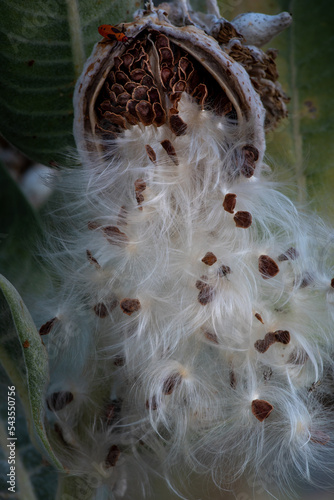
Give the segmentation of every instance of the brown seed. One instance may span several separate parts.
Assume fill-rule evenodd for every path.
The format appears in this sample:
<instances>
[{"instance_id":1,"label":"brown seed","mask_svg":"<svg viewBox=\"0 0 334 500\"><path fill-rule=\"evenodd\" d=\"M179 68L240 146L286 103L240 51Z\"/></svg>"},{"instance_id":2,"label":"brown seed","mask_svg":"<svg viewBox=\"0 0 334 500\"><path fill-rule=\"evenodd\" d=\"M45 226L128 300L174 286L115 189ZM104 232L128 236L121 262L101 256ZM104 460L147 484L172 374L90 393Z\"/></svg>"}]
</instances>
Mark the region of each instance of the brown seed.
<instances>
[{"instance_id":1,"label":"brown seed","mask_svg":"<svg viewBox=\"0 0 334 500\"><path fill-rule=\"evenodd\" d=\"M148 86L146 87L150 88L154 85L154 81L152 77L149 75L145 74L145 75L140 82L142 84L140 85Z\"/></svg>"},{"instance_id":2,"label":"brown seed","mask_svg":"<svg viewBox=\"0 0 334 500\"><path fill-rule=\"evenodd\" d=\"M123 61L120 57L116 56L114 59L114 66L113 70L114 69L118 70L123 63Z\"/></svg>"},{"instance_id":3,"label":"brown seed","mask_svg":"<svg viewBox=\"0 0 334 500\"><path fill-rule=\"evenodd\" d=\"M294 260L298 258L299 257L299 253L295 248L291 247L288 250L282 254L278 256L278 261L280 262L288 260Z\"/></svg>"},{"instance_id":4,"label":"brown seed","mask_svg":"<svg viewBox=\"0 0 334 500\"><path fill-rule=\"evenodd\" d=\"M233 389L235 389L237 384L237 380L235 374L235 373L231 368L229 372L230 387Z\"/></svg>"},{"instance_id":5,"label":"brown seed","mask_svg":"<svg viewBox=\"0 0 334 500\"><path fill-rule=\"evenodd\" d=\"M181 136L186 134L187 126L187 125L178 114L174 114L169 117L170 127L173 133L177 136Z\"/></svg>"},{"instance_id":6,"label":"brown seed","mask_svg":"<svg viewBox=\"0 0 334 500\"><path fill-rule=\"evenodd\" d=\"M278 330L274 332L276 341L286 345L290 342L290 335L289 331Z\"/></svg>"},{"instance_id":7,"label":"brown seed","mask_svg":"<svg viewBox=\"0 0 334 500\"><path fill-rule=\"evenodd\" d=\"M198 295L198 300L201 305L206 305L211 302L214 298L214 289L211 285L205 284L204 285Z\"/></svg>"},{"instance_id":8,"label":"brown seed","mask_svg":"<svg viewBox=\"0 0 334 500\"><path fill-rule=\"evenodd\" d=\"M209 278L205 275L204 275L200 277L202 278L201 279L196 281L195 285L197 289L202 290L207 284L204 282Z\"/></svg>"},{"instance_id":9,"label":"brown seed","mask_svg":"<svg viewBox=\"0 0 334 500\"><path fill-rule=\"evenodd\" d=\"M261 315L259 313L255 313L255 317L263 324L264 324L264 322Z\"/></svg>"},{"instance_id":10,"label":"brown seed","mask_svg":"<svg viewBox=\"0 0 334 500\"><path fill-rule=\"evenodd\" d=\"M204 108L205 101L208 95L208 90L205 84L201 83L194 89L192 95L198 102L201 106L203 110Z\"/></svg>"},{"instance_id":11,"label":"brown seed","mask_svg":"<svg viewBox=\"0 0 334 500\"><path fill-rule=\"evenodd\" d=\"M114 361L114 365L117 366L124 366L125 364L125 360L124 356L117 355L116 357L115 355Z\"/></svg>"},{"instance_id":12,"label":"brown seed","mask_svg":"<svg viewBox=\"0 0 334 500\"><path fill-rule=\"evenodd\" d=\"M146 184L144 180L143 182L143 179L137 179L135 182L135 194L137 202L139 206L139 209L142 210L141 204L144 202L144 197L142 193L146 188Z\"/></svg>"},{"instance_id":13,"label":"brown seed","mask_svg":"<svg viewBox=\"0 0 334 500\"><path fill-rule=\"evenodd\" d=\"M146 74L145 70L138 68L137 68L130 72L130 78L133 82L137 83L141 82L141 81Z\"/></svg>"},{"instance_id":14,"label":"brown seed","mask_svg":"<svg viewBox=\"0 0 334 500\"><path fill-rule=\"evenodd\" d=\"M268 418L273 409L273 406L268 402L264 400L255 399L257 400L253 400L251 406L253 415L261 422Z\"/></svg>"},{"instance_id":15,"label":"brown seed","mask_svg":"<svg viewBox=\"0 0 334 500\"><path fill-rule=\"evenodd\" d=\"M302 288L304 288L311 284L314 280L314 278L312 274L308 272L306 272L302 277L302 278L299 283L299 287ZM297 283L298 285L298 280Z\"/></svg>"},{"instance_id":16,"label":"brown seed","mask_svg":"<svg viewBox=\"0 0 334 500\"><path fill-rule=\"evenodd\" d=\"M158 51L159 49L160 48L165 47L169 47L169 41L166 35L162 34L159 34L156 39L155 44L155 45Z\"/></svg>"},{"instance_id":17,"label":"brown seed","mask_svg":"<svg viewBox=\"0 0 334 500\"><path fill-rule=\"evenodd\" d=\"M89 221L87 225L87 226L89 230L93 230L97 229L101 227L97 222L93 221Z\"/></svg>"},{"instance_id":18,"label":"brown seed","mask_svg":"<svg viewBox=\"0 0 334 500\"><path fill-rule=\"evenodd\" d=\"M236 198L237 198L236 194L231 193L227 193L224 198L223 205L224 210L232 214L234 213L234 209L236 205Z\"/></svg>"},{"instance_id":19,"label":"brown seed","mask_svg":"<svg viewBox=\"0 0 334 500\"><path fill-rule=\"evenodd\" d=\"M133 90L132 98L139 101L144 100L144 101L148 99L148 94L147 96L148 91L148 87L140 85Z\"/></svg>"},{"instance_id":20,"label":"brown seed","mask_svg":"<svg viewBox=\"0 0 334 500\"><path fill-rule=\"evenodd\" d=\"M121 413L122 407L122 399L114 399L109 403L108 403L105 409L105 416L106 424L109 425L113 425L119 418Z\"/></svg>"},{"instance_id":21,"label":"brown seed","mask_svg":"<svg viewBox=\"0 0 334 500\"><path fill-rule=\"evenodd\" d=\"M101 318L106 318L108 315L108 311L106 305L103 303L97 303L93 308L94 311L97 316Z\"/></svg>"},{"instance_id":22,"label":"brown seed","mask_svg":"<svg viewBox=\"0 0 334 500\"><path fill-rule=\"evenodd\" d=\"M154 411L158 409L158 404L157 399L154 395L150 400L146 400L146 408Z\"/></svg>"},{"instance_id":23,"label":"brown seed","mask_svg":"<svg viewBox=\"0 0 334 500\"><path fill-rule=\"evenodd\" d=\"M126 92L122 92L124 93L118 95L117 100L117 104L120 106L126 106L126 104L131 98L130 94Z\"/></svg>"},{"instance_id":24,"label":"brown seed","mask_svg":"<svg viewBox=\"0 0 334 500\"><path fill-rule=\"evenodd\" d=\"M23 343L23 347L26 349L30 347L30 344L28 340L25 340Z\"/></svg>"},{"instance_id":25,"label":"brown seed","mask_svg":"<svg viewBox=\"0 0 334 500\"><path fill-rule=\"evenodd\" d=\"M138 194L139 193L143 192L146 188L146 182L142 179L137 179L134 184L135 186L135 190Z\"/></svg>"},{"instance_id":26,"label":"brown seed","mask_svg":"<svg viewBox=\"0 0 334 500\"><path fill-rule=\"evenodd\" d=\"M158 50L160 58L160 65L166 64L169 68L170 67L174 66L174 59L173 54L170 48L168 47L163 47L159 49Z\"/></svg>"},{"instance_id":27,"label":"brown seed","mask_svg":"<svg viewBox=\"0 0 334 500\"><path fill-rule=\"evenodd\" d=\"M52 394L48 397L46 402L47 404L48 409L55 412L59 411L66 407L67 405L73 401L74 397L72 393L68 391L63 391L65 392L56 392Z\"/></svg>"},{"instance_id":28,"label":"brown seed","mask_svg":"<svg viewBox=\"0 0 334 500\"><path fill-rule=\"evenodd\" d=\"M155 163L156 159L156 155L154 150L153 149L150 145L147 145L145 146L146 152L149 158L152 162L153 163Z\"/></svg>"},{"instance_id":29,"label":"brown seed","mask_svg":"<svg viewBox=\"0 0 334 500\"><path fill-rule=\"evenodd\" d=\"M268 279L273 277L277 275L279 271L279 268L275 261L267 255L261 255L258 260L258 265L259 271L264 279Z\"/></svg>"},{"instance_id":30,"label":"brown seed","mask_svg":"<svg viewBox=\"0 0 334 500\"><path fill-rule=\"evenodd\" d=\"M254 344L255 349L260 353L264 353L268 350L270 346L276 342L276 338L275 333L271 332L268 332L265 336L263 340L261 339L257 340Z\"/></svg>"},{"instance_id":31,"label":"brown seed","mask_svg":"<svg viewBox=\"0 0 334 500\"><path fill-rule=\"evenodd\" d=\"M216 256L211 252L207 252L203 258L202 257L202 262L209 266L212 266L217 260Z\"/></svg>"},{"instance_id":32,"label":"brown seed","mask_svg":"<svg viewBox=\"0 0 334 500\"><path fill-rule=\"evenodd\" d=\"M130 81L129 77L122 71L116 71L115 74L115 78L117 83L122 85L123 87L124 85L124 84Z\"/></svg>"},{"instance_id":33,"label":"brown seed","mask_svg":"<svg viewBox=\"0 0 334 500\"><path fill-rule=\"evenodd\" d=\"M163 389L162 390L164 395L170 395L174 390L181 382L182 378L180 374L174 374L172 375L166 379L163 385Z\"/></svg>"},{"instance_id":34,"label":"brown seed","mask_svg":"<svg viewBox=\"0 0 334 500\"><path fill-rule=\"evenodd\" d=\"M148 101L140 100L137 105L136 103L135 110L140 120L144 125L145 126L151 125L153 123L154 115L152 106Z\"/></svg>"},{"instance_id":35,"label":"brown seed","mask_svg":"<svg viewBox=\"0 0 334 500\"><path fill-rule=\"evenodd\" d=\"M182 93L186 88L186 82L183 80L178 80L173 86L173 93Z\"/></svg>"},{"instance_id":36,"label":"brown seed","mask_svg":"<svg viewBox=\"0 0 334 500\"><path fill-rule=\"evenodd\" d=\"M219 267L218 272L219 277L225 277L232 272L229 266L225 265L223 265Z\"/></svg>"},{"instance_id":37,"label":"brown seed","mask_svg":"<svg viewBox=\"0 0 334 500\"><path fill-rule=\"evenodd\" d=\"M168 155L173 161L176 164L174 165L178 165L178 159L176 154L175 149L171 142L169 140L165 140L161 142L162 147L163 147Z\"/></svg>"},{"instance_id":38,"label":"brown seed","mask_svg":"<svg viewBox=\"0 0 334 500\"><path fill-rule=\"evenodd\" d=\"M205 338L209 341L216 344L219 344L218 338L216 334L208 331L205 331L204 334Z\"/></svg>"},{"instance_id":39,"label":"brown seed","mask_svg":"<svg viewBox=\"0 0 334 500\"><path fill-rule=\"evenodd\" d=\"M235 213L234 220L237 228L248 228L251 226L252 222L252 216L249 212L245 211L239 211Z\"/></svg>"},{"instance_id":40,"label":"brown seed","mask_svg":"<svg viewBox=\"0 0 334 500\"><path fill-rule=\"evenodd\" d=\"M158 127L159 127L166 123L166 115L165 110L164 110L159 102L155 102L154 104L153 102L153 112L154 116L153 123Z\"/></svg>"},{"instance_id":41,"label":"brown seed","mask_svg":"<svg viewBox=\"0 0 334 500\"><path fill-rule=\"evenodd\" d=\"M134 60L134 56L132 54L126 53L124 54L123 54L121 58L123 62L123 66L126 68L128 68L132 65Z\"/></svg>"},{"instance_id":42,"label":"brown seed","mask_svg":"<svg viewBox=\"0 0 334 500\"><path fill-rule=\"evenodd\" d=\"M152 104L156 102L160 103L160 95L158 90L156 87L152 87L148 90L147 94L149 101Z\"/></svg>"},{"instance_id":43,"label":"brown seed","mask_svg":"<svg viewBox=\"0 0 334 500\"><path fill-rule=\"evenodd\" d=\"M58 318L56 317L55 317L48 321L40 327L39 332L40 335L45 335L49 334L54 325L54 324L58 322Z\"/></svg>"},{"instance_id":44,"label":"brown seed","mask_svg":"<svg viewBox=\"0 0 334 500\"><path fill-rule=\"evenodd\" d=\"M124 86L118 83L114 83L116 84L113 84L110 90L117 96L125 91Z\"/></svg>"},{"instance_id":45,"label":"brown seed","mask_svg":"<svg viewBox=\"0 0 334 500\"><path fill-rule=\"evenodd\" d=\"M191 61L184 56L180 58L178 65L178 71L180 80L184 80L187 81L192 73L194 69L194 67Z\"/></svg>"},{"instance_id":46,"label":"brown seed","mask_svg":"<svg viewBox=\"0 0 334 500\"><path fill-rule=\"evenodd\" d=\"M104 118L105 118L114 124L119 126L124 129L126 129L127 128L125 118L119 114L108 112L110 111L107 111L103 114Z\"/></svg>"},{"instance_id":47,"label":"brown seed","mask_svg":"<svg viewBox=\"0 0 334 500\"><path fill-rule=\"evenodd\" d=\"M137 299L124 298L120 303L120 306L124 313L130 316L135 312L137 312L141 307L140 301Z\"/></svg>"},{"instance_id":48,"label":"brown seed","mask_svg":"<svg viewBox=\"0 0 334 500\"><path fill-rule=\"evenodd\" d=\"M256 168L255 162L257 161L259 157L259 153L257 149L253 146L251 145L247 145L242 148L243 158L243 163L241 168L241 172L246 178L250 178L254 174L255 166Z\"/></svg>"},{"instance_id":49,"label":"brown seed","mask_svg":"<svg viewBox=\"0 0 334 500\"><path fill-rule=\"evenodd\" d=\"M104 235L107 239L110 244L121 246L122 246L129 241L125 233L121 232L118 227L114 226L106 226L102 228Z\"/></svg>"},{"instance_id":50,"label":"brown seed","mask_svg":"<svg viewBox=\"0 0 334 500\"><path fill-rule=\"evenodd\" d=\"M118 460L120 455L120 451L117 445L112 445L109 450L105 463L107 468L114 467L116 464Z\"/></svg>"},{"instance_id":51,"label":"brown seed","mask_svg":"<svg viewBox=\"0 0 334 500\"><path fill-rule=\"evenodd\" d=\"M138 85L137 83L131 82L127 82L124 86L125 91L128 92L131 96L134 90Z\"/></svg>"},{"instance_id":52,"label":"brown seed","mask_svg":"<svg viewBox=\"0 0 334 500\"><path fill-rule=\"evenodd\" d=\"M331 287L334 288L334 278L332 278L331 283Z\"/></svg>"},{"instance_id":53,"label":"brown seed","mask_svg":"<svg viewBox=\"0 0 334 500\"><path fill-rule=\"evenodd\" d=\"M171 89L170 82L173 76L174 75L172 70L171 69L167 67L163 67L161 70L160 75L161 75L161 79L163 86L166 91L170 91Z\"/></svg>"},{"instance_id":54,"label":"brown seed","mask_svg":"<svg viewBox=\"0 0 334 500\"><path fill-rule=\"evenodd\" d=\"M90 264L95 265L96 268L100 269L100 266L97 260L95 259L90 251L90 250L87 249L86 252L87 257L90 263ZM55 317L54 319L56 319Z\"/></svg>"}]
</instances>

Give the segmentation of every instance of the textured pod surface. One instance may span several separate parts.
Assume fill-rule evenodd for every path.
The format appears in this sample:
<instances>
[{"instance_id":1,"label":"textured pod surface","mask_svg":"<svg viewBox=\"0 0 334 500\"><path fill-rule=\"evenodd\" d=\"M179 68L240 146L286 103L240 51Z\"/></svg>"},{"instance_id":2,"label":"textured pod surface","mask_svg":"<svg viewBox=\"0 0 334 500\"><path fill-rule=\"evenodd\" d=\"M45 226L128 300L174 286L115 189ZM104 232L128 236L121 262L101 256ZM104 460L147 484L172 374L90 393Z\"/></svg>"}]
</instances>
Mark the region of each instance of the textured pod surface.
<instances>
[{"instance_id":1,"label":"textured pod surface","mask_svg":"<svg viewBox=\"0 0 334 500\"><path fill-rule=\"evenodd\" d=\"M53 380L49 389L51 402L57 394L70 394L67 405L52 405L58 419L55 438L73 450L71 458L64 452L66 465L83 473L88 471L92 460L103 465L112 472L104 478L111 491L109 498L138 498L133 479L135 472L142 478L154 469L169 479L173 473L187 474L188 470L209 471L218 483L228 485L250 468L263 480L263 468L272 463L264 481L286 487L294 469L307 478L311 467L324 464L332 444L333 415L328 403L332 389L333 315L333 293L328 230L309 216L301 215L293 204L277 190L264 159L264 108L247 72L214 39L195 26L174 27L158 9L125 26L128 44L98 43L78 83L75 98L76 113L74 129L83 168L75 172L64 172L60 193L73 195L73 202L57 214L60 223L72 212L67 234L55 239L53 261L63 270L64 284L39 323L53 361ZM88 418L80 420L93 393L102 395ZM77 357L70 370L64 370L74 350Z\"/></svg>"}]
</instances>

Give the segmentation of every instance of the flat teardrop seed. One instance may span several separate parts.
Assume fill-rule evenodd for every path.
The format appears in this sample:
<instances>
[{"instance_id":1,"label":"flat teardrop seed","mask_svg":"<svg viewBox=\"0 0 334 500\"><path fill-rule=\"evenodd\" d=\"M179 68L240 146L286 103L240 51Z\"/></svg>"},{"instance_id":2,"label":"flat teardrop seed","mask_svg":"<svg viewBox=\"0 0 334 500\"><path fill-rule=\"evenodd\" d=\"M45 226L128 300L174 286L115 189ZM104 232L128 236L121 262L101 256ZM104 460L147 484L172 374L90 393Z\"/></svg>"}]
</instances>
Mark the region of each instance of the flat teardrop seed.
<instances>
[{"instance_id":1,"label":"flat teardrop seed","mask_svg":"<svg viewBox=\"0 0 334 500\"><path fill-rule=\"evenodd\" d=\"M168 395L169 395L174 391L175 387L176 387L181 383L182 379L181 375L179 374L176 374L172 375L165 380L163 387L163 394Z\"/></svg>"},{"instance_id":2,"label":"flat teardrop seed","mask_svg":"<svg viewBox=\"0 0 334 500\"><path fill-rule=\"evenodd\" d=\"M109 450L108 453L105 463L105 464L107 468L114 467L115 467L120 455L120 451L117 445L112 445Z\"/></svg>"},{"instance_id":3,"label":"flat teardrop seed","mask_svg":"<svg viewBox=\"0 0 334 500\"><path fill-rule=\"evenodd\" d=\"M178 161L175 149L171 142L169 140L165 140L161 142L162 147L163 147L168 155L173 161L176 165L178 165Z\"/></svg>"},{"instance_id":4,"label":"flat teardrop seed","mask_svg":"<svg viewBox=\"0 0 334 500\"><path fill-rule=\"evenodd\" d=\"M227 193L224 198L223 205L224 210L232 214L234 213L234 209L236 205L236 198L237 198L236 194L231 193Z\"/></svg>"},{"instance_id":5,"label":"flat teardrop seed","mask_svg":"<svg viewBox=\"0 0 334 500\"><path fill-rule=\"evenodd\" d=\"M277 275L279 271L279 268L275 261L267 255L261 255L258 260L258 265L259 271L264 279L268 279L273 277Z\"/></svg>"},{"instance_id":6,"label":"flat teardrop seed","mask_svg":"<svg viewBox=\"0 0 334 500\"><path fill-rule=\"evenodd\" d=\"M153 163L155 163L156 159L156 154L152 147L150 145L146 145L145 147L147 154L149 158L152 162Z\"/></svg>"},{"instance_id":7,"label":"flat teardrop seed","mask_svg":"<svg viewBox=\"0 0 334 500\"><path fill-rule=\"evenodd\" d=\"M39 330L39 334L41 335L45 335L49 334L53 327L59 320L57 317L55 317L53 318L42 325Z\"/></svg>"},{"instance_id":8,"label":"flat teardrop seed","mask_svg":"<svg viewBox=\"0 0 334 500\"><path fill-rule=\"evenodd\" d=\"M268 402L264 400L261 400L257 399L252 401L251 407L253 415L261 422L268 418L273 409L273 406Z\"/></svg>"},{"instance_id":9,"label":"flat teardrop seed","mask_svg":"<svg viewBox=\"0 0 334 500\"><path fill-rule=\"evenodd\" d=\"M140 301L137 299L124 298L120 303L120 306L123 312L128 315L131 316L133 313L138 311L141 307Z\"/></svg>"},{"instance_id":10,"label":"flat teardrop seed","mask_svg":"<svg viewBox=\"0 0 334 500\"><path fill-rule=\"evenodd\" d=\"M217 257L211 252L207 252L203 258L202 257L202 262L207 265L210 266L211 266L217 261Z\"/></svg>"},{"instance_id":11,"label":"flat teardrop seed","mask_svg":"<svg viewBox=\"0 0 334 500\"><path fill-rule=\"evenodd\" d=\"M235 214L234 219L237 228L248 228L251 226L252 222L252 216L249 212L245 211L239 211Z\"/></svg>"}]
</instances>

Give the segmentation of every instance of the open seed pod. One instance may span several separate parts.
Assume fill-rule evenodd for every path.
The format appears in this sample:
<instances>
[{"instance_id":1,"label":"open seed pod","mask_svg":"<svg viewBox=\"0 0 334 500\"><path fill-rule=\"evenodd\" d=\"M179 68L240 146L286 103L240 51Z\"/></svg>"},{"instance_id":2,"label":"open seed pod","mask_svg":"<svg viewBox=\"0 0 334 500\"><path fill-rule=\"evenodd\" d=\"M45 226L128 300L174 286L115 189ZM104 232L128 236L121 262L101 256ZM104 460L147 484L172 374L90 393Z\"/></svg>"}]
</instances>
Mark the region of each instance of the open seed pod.
<instances>
[{"instance_id":1,"label":"open seed pod","mask_svg":"<svg viewBox=\"0 0 334 500\"><path fill-rule=\"evenodd\" d=\"M318 272L317 263L324 260L317 241L326 241L321 224L300 215L291 201L276 189L268 167L264 163L264 106L269 107L253 85L258 68L257 48L244 50L243 34L229 28L219 42L194 25L174 26L163 11L152 8L124 27L126 43L104 40L96 45L76 86L74 131L82 166L63 174L60 190L71 193L70 201L66 198L63 221L71 214L69 231L54 252L65 286L41 326L41 331L60 340L51 399L60 394L74 395L66 406L49 405L63 431L62 436L79 454L65 463L74 470L91 472L93 462L113 471L102 478L113 492L118 480L125 484L126 498L139 498L134 473L157 471L171 484L174 472L187 478L189 471L206 472L225 488L249 470L264 484L264 469L271 483L284 486L296 474L319 462L319 446L327 447L332 429L331 418L324 418L323 399L309 394L310 385L320 378L322 371L332 372L332 316L325 309L332 299L332 270ZM76 374L78 390L62 364L71 351L79 361ZM88 408L84 396L91 386L96 403L88 419L77 418ZM254 55L253 75L244 61L244 55ZM258 71L261 85L265 85L266 72ZM103 498L125 498L124 494L106 496L103 489ZM218 39L226 24L221 22ZM268 58L267 70L274 68Z\"/></svg>"},{"instance_id":2,"label":"open seed pod","mask_svg":"<svg viewBox=\"0 0 334 500\"><path fill-rule=\"evenodd\" d=\"M185 93L204 110L208 110L218 116L226 116L242 133L244 142L251 145L262 154L264 148L263 129L263 106L245 70L222 50L217 41L194 26L176 27L171 24L163 11L157 10L131 23L125 24L124 28L129 39L127 43L112 42L104 40L96 45L77 84L75 98L75 119L74 132L76 140L81 150L101 150L101 139L113 139L125 130L131 130L134 126L170 129L174 137L187 134L188 123L182 108L182 97Z\"/></svg>"}]
</instances>

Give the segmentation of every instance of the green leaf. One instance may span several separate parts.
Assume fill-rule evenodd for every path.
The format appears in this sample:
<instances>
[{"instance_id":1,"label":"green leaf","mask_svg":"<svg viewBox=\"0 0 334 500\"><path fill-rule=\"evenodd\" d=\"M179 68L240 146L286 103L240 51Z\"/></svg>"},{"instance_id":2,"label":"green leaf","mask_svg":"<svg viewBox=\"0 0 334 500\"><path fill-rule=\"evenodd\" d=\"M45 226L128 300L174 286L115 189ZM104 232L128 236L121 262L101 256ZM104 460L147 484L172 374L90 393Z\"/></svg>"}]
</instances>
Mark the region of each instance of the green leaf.
<instances>
[{"instance_id":1,"label":"green leaf","mask_svg":"<svg viewBox=\"0 0 334 500\"><path fill-rule=\"evenodd\" d=\"M22 402L27 418L31 437L35 436L50 460L58 469L64 469L52 451L45 429L44 422L45 390L49 378L47 353L32 319L18 292L4 276L0 275L0 289L2 293L1 308L1 335L0 352L3 365L8 375L14 384ZM14 331L10 327L14 325Z\"/></svg>"},{"instance_id":2,"label":"green leaf","mask_svg":"<svg viewBox=\"0 0 334 500\"><path fill-rule=\"evenodd\" d=\"M56 162L62 165L66 164L68 148L74 147L72 132L73 123L73 110L72 99L75 82L80 74L84 62L91 52L93 45L101 39L96 29L101 23L115 24L130 20L134 11L142 5L138 0L100 0L96 3L89 0L18 0L14 2L0 0L0 63L1 67L0 86L0 130L7 139L31 158L47 165Z\"/></svg>"},{"instance_id":3,"label":"green leaf","mask_svg":"<svg viewBox=\"0 0 334 500\"><path fill-rule=\"evenodd\" d=\"M42 233L40 221L38 214L25 197L15 182L0 162L0 273L6 274L7 278L14 283L17 288L28 296L31 290L38 283L40 290L45 280L45 276L42 270L42 267L35 257L37 250L37 241L42 239Z\"/></svg>"}]
</instances>

